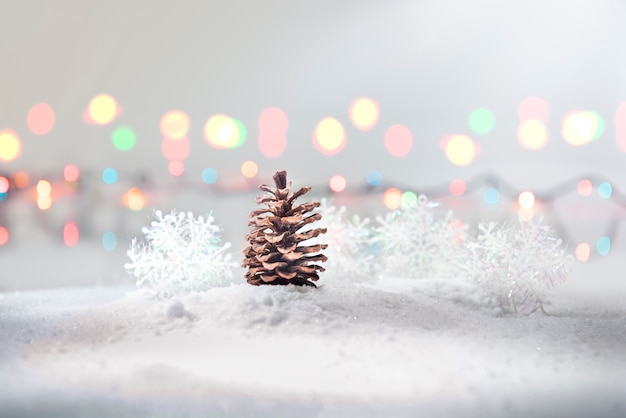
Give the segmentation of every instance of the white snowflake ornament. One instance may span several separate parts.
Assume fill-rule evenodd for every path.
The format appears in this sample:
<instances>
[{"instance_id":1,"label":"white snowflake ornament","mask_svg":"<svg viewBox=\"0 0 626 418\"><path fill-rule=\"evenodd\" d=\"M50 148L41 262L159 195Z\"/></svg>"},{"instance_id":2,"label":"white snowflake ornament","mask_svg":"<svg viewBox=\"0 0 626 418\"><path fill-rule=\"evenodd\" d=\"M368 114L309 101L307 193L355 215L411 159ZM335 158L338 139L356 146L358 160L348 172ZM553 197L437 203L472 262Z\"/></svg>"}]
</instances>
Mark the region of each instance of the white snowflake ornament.
<instances>
[{"instance_id":1,"label":"white snowflake ornament","mask_svg":"<svg viewBox=\"0 0 626 418\"><path fill-rule=\"evenodd\" d=\"M196 217L190 212L173 212L164 215L161 211L154 211L154 219L149 227L141 228L146 241L133 240L127 253L131 261L125 265L126 270L135 278L138 287L147 287L160 296L167 297L180 293L205 290L212 287L224 285L232 281L232 268L236 265L231 261L231 256L227 251L230 247L230 243L222 243L219 234L220 228L213 224L214 220L212 216Z\"/></svg>"}]
</instances>

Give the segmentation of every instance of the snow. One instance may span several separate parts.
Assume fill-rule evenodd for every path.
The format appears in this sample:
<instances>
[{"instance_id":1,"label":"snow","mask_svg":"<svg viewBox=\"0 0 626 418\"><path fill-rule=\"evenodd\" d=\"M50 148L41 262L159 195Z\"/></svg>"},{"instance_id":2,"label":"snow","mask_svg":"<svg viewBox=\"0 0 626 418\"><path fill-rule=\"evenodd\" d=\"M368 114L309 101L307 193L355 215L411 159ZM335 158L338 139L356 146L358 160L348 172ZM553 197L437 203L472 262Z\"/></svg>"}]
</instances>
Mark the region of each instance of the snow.
<instances>
[{"instance_id":1,"label":"snow","mask_svg":"<svg viewBox=\"0 0 626 418\"><path fill-rule=\"evenodd\" d=\"M595 293L587 291L589 270L582 269L582 276L575 271L567 284L550 291L546 311L524 316L505 315L494 309L480 289L464 279L409 280L397 277L364 284L321 279L319 289L290 286L253 287L242 282L166 299L156 299L143 289L136 289L129 278L88 286L71 285L0 293L0 416L133 416L266 416L270 417L415 416L493 417L510 416L616 417L626 415L626 311L623 287L598 275ZM620 261L616 258L603 269L614 272Z\"/></svg>"}]
</instances>

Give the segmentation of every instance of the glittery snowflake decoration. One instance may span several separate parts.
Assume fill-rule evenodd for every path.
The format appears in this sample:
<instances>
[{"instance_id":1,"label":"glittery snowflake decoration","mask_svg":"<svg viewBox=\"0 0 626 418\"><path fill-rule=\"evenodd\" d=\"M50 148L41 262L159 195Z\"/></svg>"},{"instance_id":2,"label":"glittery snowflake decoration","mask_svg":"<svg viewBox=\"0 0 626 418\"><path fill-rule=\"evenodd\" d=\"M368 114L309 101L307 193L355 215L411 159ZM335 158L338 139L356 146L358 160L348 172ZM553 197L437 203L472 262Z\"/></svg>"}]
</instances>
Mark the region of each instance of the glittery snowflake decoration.
<instances>
[{"instance_id":1,"label":"glittery snowflake decoration","mask_svg":"<svg viewBox=\"0 0 626 418\"><path fill-rule=\"evenodd\" d=\"M437 215L436 209L438 205L428 200L426 196L420 195L416 204L408 205L390 213L385 217L378 217L375 240L381 252L380 272L382 276L393 276L409 278L442 278L457 277L463 269L459 267L465 263L465 253L462 245L465 239L465 226L461 221L454 218L451 212L447 212L443 217Z\"/></svg>"},{"instance_id":2,"label":"glittery snowflake decoration","mask_svg":"<svg viewBox=\"0 0 626 418\"><path fill-rule=\"evenodd\" d=\"M324 198L318 210L323 215L319 225L327 229L326 235L318 240L329 245L326 251L328 257L326 274L328 278L344 281L371 281L374 277L375 250L373 240L373 229L368 218L362 218L357 215L349 217L345 206L337 207Z\"/></svg>"},{"instance_id":3,"label":"glittery snowflake decoration","mask_svg":"<svg viewBox=\"0 0 626 418\"><path fill-rule=\"evenodd\" d=\"M165 215L160 211L155 211L154 215L155 219L150 226L142 229L146 241L133 240L127 253L131 261L125 265L127 271L135 278L138 287L147 287L160 296L165 297L194 290L205 290L209 288L226 284L232 280L232 268L235 264L230 261L231 255L227 253L230 243L222 243L218 235L220 228L213 224L214 220L212 216L196 218L191 212L186 213L173 211Z\"/></svg>"},{"instance_id":4,"label":"glittery snowflake decoration","mask_svg":"<svg viewBox=\"0 0 626 418\"><path fill-rule=\"evenodd\" d=\"M468 271L481 287L489 293L495 302L504 312L521 313L530 313L543 308L547 291L567 279L570 263L562 241L556 237L552 229L537 222L520 220L519 227L516 228L495 223L479 224L479 233L475 240L468 244Z\"/></svg>"}]
</instances>

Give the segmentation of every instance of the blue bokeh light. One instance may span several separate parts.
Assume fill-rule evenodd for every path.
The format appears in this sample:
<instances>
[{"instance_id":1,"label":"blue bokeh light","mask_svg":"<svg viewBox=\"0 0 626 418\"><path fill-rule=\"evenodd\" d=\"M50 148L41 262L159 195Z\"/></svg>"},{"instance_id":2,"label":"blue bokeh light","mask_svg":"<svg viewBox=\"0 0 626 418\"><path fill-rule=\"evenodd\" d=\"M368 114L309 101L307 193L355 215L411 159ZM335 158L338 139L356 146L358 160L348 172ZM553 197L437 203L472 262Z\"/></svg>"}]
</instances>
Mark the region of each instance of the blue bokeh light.
<instances>
[{"instance_id":1,"label":"blue bokeh light","mask_svg":"<svg viewBox=\"0 0 626 418\"><path fill-rule=\"evenodd\" d=\"M366 176L366 180L368 184L369 185L373 187L380 185L382 183L383 177L381 172L377 170L369 170Z\"/></svg>"},{"instance_id":2,"label":"blue bokeh light","mask_svg":"<svg viewBox=\"0 0 626 418\"><path fill-rule=\"evenodd\" d=\"M105 183L110 185L115 184L118 180L119 176L117 171L113 168L105 168L102 174L102 178Z\"/></svg>"},{"instance_id":3,"label":"blue bokeh light","mask_svg":"<svg viewBox=\"0 0 626 418\"><path fill-rule=\"evenodd\" d=\"M613 191L612 186L609 182L604 182L600 184L599 184L597 188L597 191L600 197L607 199L611 198L612 194Z\"/></svg>"},{"instance_id":4,"label":"blue bokeh light","mask_svg":"<svg viewBox=\"0 0 626 418\"><path fill-rule=\"evenodd\" d=\"M201 178L202 176L202 181L208 184L212 184L216 182L218 177L218 175L217 171L213 168L208 167L210 168L206 168L202 171Z\"/></svg>"},{"instance_id":5,"label":"blue bokeh light","mask_svg":"<svg viewBox=\"0 0 626 418\"><path fill-rule=\"evenodd\" d=\"M500 199L500 192L496 189L492 187L490 187L484 192L484 196L483 197L486 204L491 205L497 205Z\"/></svg>"},{"instance_id":6,"label":"blue bokeh light","mask_svg":"<svg viewBox=\"0 0 626 418\"><path fill-rule=\"evenodd\" d=\"M599 255L605 256L609 253L611 247L611 243L610 238L606 236L601 236L598 240L596 244L596 249Z\"/></svg>"},{"instance_id":7,"label":"blue bokeh light","mask_svg":"<svg viewBox=\"0 0 626 418\"><path fill-rule=\"evenodd\" d=\"M118 239L116 233L111 231L107 231L102 234L102 239L101 239L104 250L109 251L114 251L117 247L118 243Z\"/></svg>"}]
</instances>

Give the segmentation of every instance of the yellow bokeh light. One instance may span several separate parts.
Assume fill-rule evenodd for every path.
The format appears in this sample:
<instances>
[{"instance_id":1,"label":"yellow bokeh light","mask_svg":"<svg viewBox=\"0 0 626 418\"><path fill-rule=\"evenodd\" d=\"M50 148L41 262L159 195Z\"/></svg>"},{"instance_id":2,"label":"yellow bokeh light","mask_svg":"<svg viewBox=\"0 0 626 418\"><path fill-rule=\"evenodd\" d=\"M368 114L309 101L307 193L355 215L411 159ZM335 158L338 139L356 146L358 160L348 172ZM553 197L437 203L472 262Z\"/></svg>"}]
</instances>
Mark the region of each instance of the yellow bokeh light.
<instances>
[{"instance_id":1,"label":"yellow bokeh light","mask_svg":"<svg viewBox=\"0 0 626 418\"><path fill-rule=\"evenodd\" d=\"M173 110L166 113L162 118L160 124L161 133L166 138L176 140L184 139L188 133L190 125L190 118L185 112L178 110Z\"/></svg>"},{"instance_id":2,"label":"yellow bokeh light","mask_svg":"<svg viewBox=\"0 0 626 418\"><path fill-rule=\"evenodd\" d=\"M455 165L461 166L465 166L471 163L475 157L476 153L476 147L471 139L464 135L455 135L450 137L445 144L445 154L449 161Z\"/></svg>"},{"instance_id":3,"label":"yellow bokeh light","mask_svg":"<svg viewBox=\"0 0 626 418\"><path fill-rule=\"evenodd\" d=\"M52 201L51 196L49 195L39 195L37 198L37 204L39 209L43 210L47 210L51 207Z\"/></svg>"},{"instance_id":4,"label":"yellow bokeh light","mask_svg":"<svg viewBox=\"0 0 626 418\"><path fill-rule=\"evenodd\" d=\"M132 188L128 190L125 196L125 203L128 208L134 211L139 211L144 208L145 204L145 198L143 192L138 188Z\"/></svg>"},{"instance_id":5,"label":"yellow bokeh light","mask_svg":"<svg viewBox=\"0 0 626 418\"><path fill-rule=\"evenodd\" d=\"M398 209L402 204L402 193L399 189L395 188L390 188L385 191L383 196L384 204L388 209L393 210Z\"/></svg>"},{"instance_id":6,"label":"yellow bokeh light","mask_svg":"<svg viewBox=\"0 0 626 418\"><path fill-rule=\"evenodd\" d=\"M115 99L111 96L107 94L101 94L94 97L90 102L88 106L87 113L89 117L89 120L98 125L106 125L113 121L119 112L119 107Z\"/></svg>"},{"instance_id":7,"label":"yellow bokeh light","mask_svg":"<svg viewBox=\"0 0 626 418\"><path fill-rule=\"evenodd\" d=\"M37 183L36 190L38 195L43 196L50 195L52 190L52 187L50 183L46 180L41 180Z\"/></svg>"},{"instance_id":8,"label":"yellow bokeh light","mask_svg":"<svg viewBox=\"0 0 626 418\"><path fill-rule=\"evenodd\" d=\"M548 140L548 133L545 124L539 120L535 119L531 119L524 122L519 126L517 134L519 143L525 148L531 150L537 150L543 148L546 144Z\"/></svg>"},{"instance_id":9,"label":"yellow bokeh light","mask_svg":"<svg viewBox=\"0 0 626 418\"><path fill-rule=\"evenodd\" d=\"M531 208L534 206L535 202L535 197L533 193L528 191L526 191L521 193L518 197L518 201L519 205L523 208Z\"/></svg>"},{"instance_id":10,"label":"yellow bokeh light","mask_svg":"<svg viewBox=\"0 0 626 418\"><path fill-rule=\"evenodd\" d=\"M574 146L580 146L586 144L594 139L599 128L599 119L591 112L572 112L565 116L562 126L562 134L566 142Z\"/></svg>"},{"instance_id":11,"label":"yellow bokeh light","mask_svg":"<svg viewBox=\"0 0 626 418\"><path fill-rule=\"evenodd\" d=\"M236 147L239 144L240 132L235 120L223 114L218 114L209 118L205 124L204 129L204 138L207 143L212 146L219 149Z\"/></svg>"},{"instance_id":12,"label":"yellow bokeh light","mask_svg":"<svg viewBox=\"0 0 626 418\"><path fill-rule=\"evenodd\" d=\"M326 155L332 155L338 153L345 145L346 136L344 128L338 120L329 117L320 121L315 130L314 135L314 145L318 151Z\"/></svg>"},{"instance_id":13,"label":"yellow bokeh light","mask_svg":"<svg viewBox=\"0 0 626 418\"><path fill-rule=\"evenodd\" d=\"M14 160L20 156L22 147L20 139L18 134L11 130L7 129L0 131L0 161L10 162Z\"/></svg>"},{"instance_id":14,"label":"yellow bokeh light","mask_svg":"<svg viewBox=\"0 0 626 418\"><path fill-rule=\"evenodd\" d=\"M258 165L253 161L248 160L244 162L241 167L241 171L244 176L248 178L254 178L258 173Z\"/></svg>"},{"instance_id":15,"label":"yellow bokeh light","mask_svg":"<svg viewBox=\"0 0 626 418\"><path fill-rule=\"evenodd\" d=\"M349 111L350 118L355 127L363 131L367 131L373 128L379 120L379 107L378 103L368 98L361 97L353 101L350 106Z\"/></svg>"}]
</instances>

